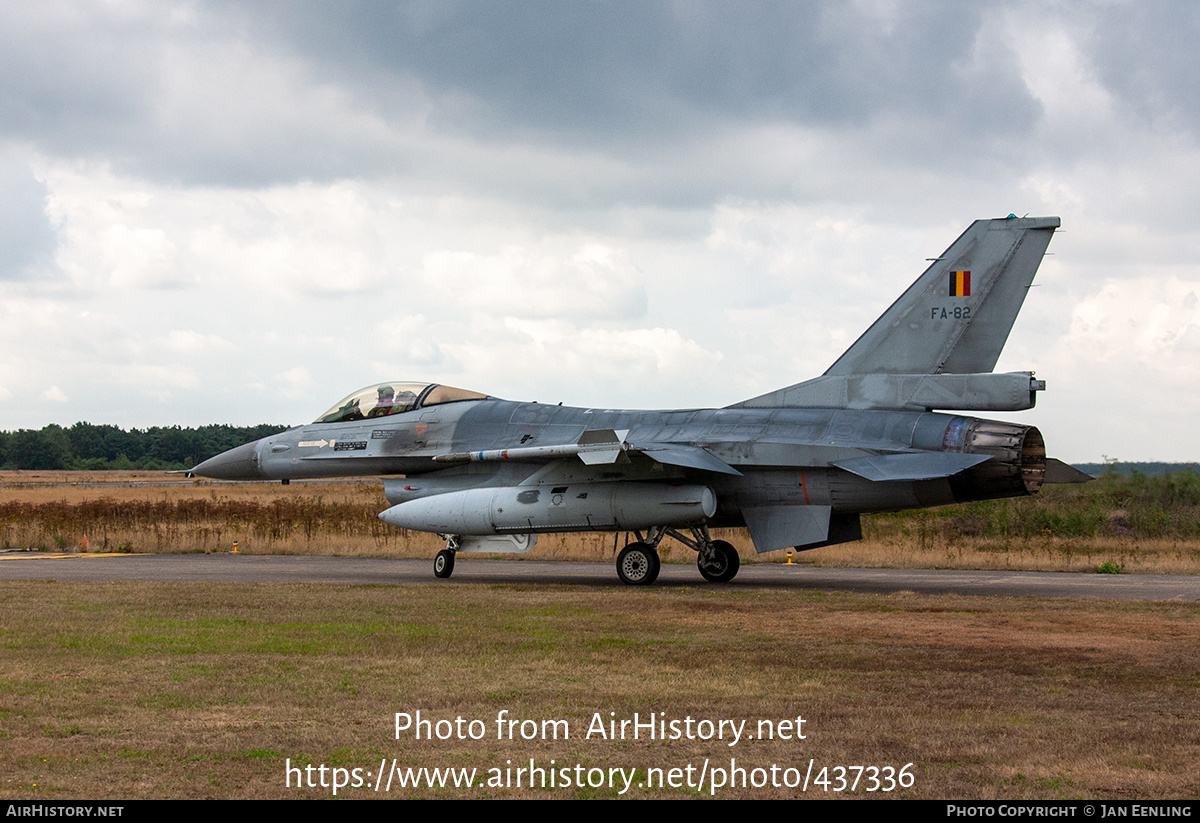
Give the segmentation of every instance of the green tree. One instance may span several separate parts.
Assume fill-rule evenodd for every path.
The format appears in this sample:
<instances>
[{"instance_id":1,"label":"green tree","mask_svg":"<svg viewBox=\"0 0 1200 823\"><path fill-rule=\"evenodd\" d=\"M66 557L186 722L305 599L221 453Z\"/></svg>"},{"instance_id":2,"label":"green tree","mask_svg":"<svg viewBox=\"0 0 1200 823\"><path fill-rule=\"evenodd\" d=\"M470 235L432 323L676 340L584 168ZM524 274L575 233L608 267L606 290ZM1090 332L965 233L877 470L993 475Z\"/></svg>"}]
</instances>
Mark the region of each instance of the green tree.
<instances>
[{"instance_id":1,"label":"green tree","mask_svg":"<svg viewBox=\"0 0 1200 823\"><path fill-rule=\"evenodd\" d=\"M51 423L40 431L22 429L10 435L7 450L7 462L11 463L18 469L67 469L73 465L73 461L70 438L62 427Z\"/></svg>"}]
</instances>

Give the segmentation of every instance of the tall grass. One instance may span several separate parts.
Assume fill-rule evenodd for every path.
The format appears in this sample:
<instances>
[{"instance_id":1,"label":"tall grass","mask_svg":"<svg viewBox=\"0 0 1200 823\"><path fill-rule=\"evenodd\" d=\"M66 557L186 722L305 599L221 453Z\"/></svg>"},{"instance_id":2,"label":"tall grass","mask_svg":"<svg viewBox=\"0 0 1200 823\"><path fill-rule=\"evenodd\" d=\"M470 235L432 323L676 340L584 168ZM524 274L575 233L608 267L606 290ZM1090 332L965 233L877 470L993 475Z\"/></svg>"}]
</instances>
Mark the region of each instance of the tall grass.
<instances>
[{"instance_id":1,"label":"tall grass","mask_svg":"<svg viewBox=\"0 0 1200 823\"><path fill-rule=\"evenodd\" d=\"M77 551L86 535L89 551L182 552L229 551L236 540L241 552L267 554L349 554L398 557L429 557L440 547L439 537L387 527L376 515L388 506L379 483L213 485L202 481L150 486L61 485L58 473L50 483L0 489L0 547ZM800 562L834 565L1039 569L1096 568L1106 563L1133 571L1200 573L1200 473L1186 472L1167 475L1108 475L1085 485L1048 487L1037 496L863 517L864 541L800 553ZM548 559L610 560L624 540L609 534L543 535L530 557ZM722 530L718 536L733 543L747 561L757 556L744 530ZM666 540L659 549L665 562L694 562L692 551Z\"/></svg>"},{"instance_id":2,"label":"tall grass","mask_svg":"<svg viewBox=\"0 0 1200 823\"><path fill-rule=\"evenodd\" d=\"M85 536L90 551L184 552L228 551L236 540L243 551L304 553L353 552L369 546L377 550L408 542L408 534L384 525L376 516L387 505L378 484L327 484L305 487L283 487L265 484L217 487L204 483L177 483L165 486L129 487L30 485L15 491L7 489L0 499L0 548L60 549L82 547Z\"/></svg>"},{"instance_id":3,"label":"tall grass","mask_svg":"<svg viewBox=\"0 0 1200 823\"><path fill-rule=\"evenodd\" d=\"M872 516L864 522L865 535L880 538L909 533L914 527L934 530L946 537L977 537L1001 540L1025 540L1043 537L1190 540L1200 538L1200 473L1190 471L1156 476L1107 474L1088 484L1046 487L1040 494L1031 497L977 502L916 512L904 512Z\"/></svg>"}]
</instances>

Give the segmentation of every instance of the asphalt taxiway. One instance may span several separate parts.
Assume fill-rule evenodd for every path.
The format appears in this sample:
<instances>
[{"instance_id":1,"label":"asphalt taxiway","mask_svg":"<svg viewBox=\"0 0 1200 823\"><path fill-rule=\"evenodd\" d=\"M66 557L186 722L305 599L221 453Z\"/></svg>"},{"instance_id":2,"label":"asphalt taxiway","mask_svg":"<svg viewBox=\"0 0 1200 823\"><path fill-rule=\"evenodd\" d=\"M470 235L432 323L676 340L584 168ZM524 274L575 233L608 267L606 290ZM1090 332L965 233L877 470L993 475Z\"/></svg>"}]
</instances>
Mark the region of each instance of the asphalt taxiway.
<instances>
[{"instance_id":1,"label":"asphalt taxiway","mask_svg":"<svg viewBox=\"0 0 1200 823\"><path fill-rule=\"evenodd\" d=\"M76 581L228 582L245 583L328 583L362 585L477 585L550 583L595 586L621 586L611 563L496 560L460 556L451 580L434 579L431 560L217 554L114 555L0 552L0 579L27 579ZM1200 576L993 571L826 568L774 563L744 564L735 580L727 586L864 592L884 594L902 591L941 594L1200 602ZM656 586L713 586L702 579L693 565L663 564Z\"/></svg>"}]
</instances>

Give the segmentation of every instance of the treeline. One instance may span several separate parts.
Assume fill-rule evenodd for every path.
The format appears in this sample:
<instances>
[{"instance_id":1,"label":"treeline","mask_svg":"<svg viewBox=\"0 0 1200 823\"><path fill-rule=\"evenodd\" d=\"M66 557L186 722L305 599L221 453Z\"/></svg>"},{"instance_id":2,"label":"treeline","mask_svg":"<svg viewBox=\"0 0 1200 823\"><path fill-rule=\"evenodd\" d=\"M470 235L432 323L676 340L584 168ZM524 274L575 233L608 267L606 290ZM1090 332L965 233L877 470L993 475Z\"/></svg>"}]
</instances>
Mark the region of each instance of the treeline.
<instances>
[{"instance_id":1,"label":"treeline","mask_svg":"<svg viewBox=\"0 0 1200 823\"><path fill-rule=\"evenodd\" d=\"M285 430L286 426L264 424L248 427L209 425L194 429L177 426L126 430L110 425L95 425L81 421L68 428L51 423L40 430L22 429L14 432L0 431L0 469L120 470L154 470L187 469L230 448Z\"/></svg>"},{"instance_id":2,"label":"treeline","mask_svg":"<svg viewBox=\"0 0 1200 823\"><path fill-rule=\"evenodd\" d=\"M1087 474L1098 476L1108 473L1131 475L1137 473L1149 475L1160 475L1181 472L1193 472L1200 471L1200 463L1188 463L1153 461L1147 462L1126 462L1115 460L1110 460L1102 463L1086 463L1072 464L1075 468Z\"/></svg>"}]
</instances>

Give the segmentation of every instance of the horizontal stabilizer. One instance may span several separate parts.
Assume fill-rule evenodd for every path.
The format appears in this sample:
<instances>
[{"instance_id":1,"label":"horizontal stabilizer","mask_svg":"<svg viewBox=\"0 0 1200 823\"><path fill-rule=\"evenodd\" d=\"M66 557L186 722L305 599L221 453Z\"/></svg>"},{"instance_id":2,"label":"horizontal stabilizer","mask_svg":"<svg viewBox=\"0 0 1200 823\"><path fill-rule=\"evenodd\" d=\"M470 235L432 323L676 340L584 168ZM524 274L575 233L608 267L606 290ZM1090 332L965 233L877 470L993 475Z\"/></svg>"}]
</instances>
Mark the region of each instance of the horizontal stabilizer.
<instances>
[{"instance_id":1,"label":"horizontal stabilizer","mask_svg":"<svg viewBox=\"0 0 1200 823\"><path fill-rule=\"evenodd\" d=\"M1090 482L1094 477L1081 471L1058 459L1047 457L1045 461L1045 473L1043 482L1047 484L1066 484Z\"/></svg>"},{"instance_id":2,"label":"horizontal stabilizer","mask_svg":"<svg viewBox=\"0 0 1200 823\"><path fill-rule=\"evenodd\" d=\"M835 461L831 464L874 482L895 481L915 481L948 477L991 459L991 455L942 452L925 452L878 455Z\"/></svg>"}]
</instances>

